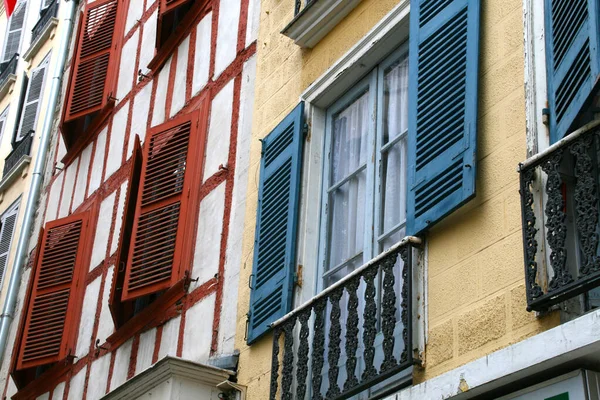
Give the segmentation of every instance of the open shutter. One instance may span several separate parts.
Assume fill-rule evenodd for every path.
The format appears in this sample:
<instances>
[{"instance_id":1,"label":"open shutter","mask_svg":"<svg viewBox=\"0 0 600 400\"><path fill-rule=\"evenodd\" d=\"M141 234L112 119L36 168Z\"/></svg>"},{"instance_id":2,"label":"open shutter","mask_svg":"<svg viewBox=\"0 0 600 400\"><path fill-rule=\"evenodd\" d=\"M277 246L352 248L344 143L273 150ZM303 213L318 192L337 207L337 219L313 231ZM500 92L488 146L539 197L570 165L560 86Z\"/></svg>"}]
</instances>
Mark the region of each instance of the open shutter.
<instances>
[{"instance_id":1,"label":"open shutter","mask_svg":"<svg viewBox=\"0 0 600 400\"><path fill-rule=\"evenodd\" d=\"M26 9L27 1L21 1L12 15L9 22L3 54L1 62L8 62L17 52L19 54L24 24L26 13Z\"/></svg>"},{"instance_id":2,"label":"open shutter","mask_svg":"<svg viewBox=\"0 0 600 400\"><path fill-rule=\"evenodd\" d=\"M160 0L160 4L159 7L160 11L160 15L163 15L174 10L178 7L187 3L192 0Z\"/></svg>"},{"instance_id":3,"label":"open shutter","mask_svg":"<svg viewBox=\"0 0 600 400\"><path fill-rule=\"evenodd\" d=\"M11 246L18 213L18 208L15 207L2 217L1 223L2 225L0 231L0 288L3 281Z\"/></svg>"},{"instance_id":4,"label":"open shutter","mask_svg":"<svg viewBox=\"0 0 600 400\"><path fill-rule=\"evenodd\" d=\"M263 141L259 188L259 194L251 295L247 341L251 343L268 331L270 324L291 311L293 287L295 277L297 224L298 216L303 142L304 114L304 103L300 103Z\"/></svg>"},{"instance_id":5,"label":"open shutter","mask_svg":"<svg viewBox=\"0 0 600 400\"><path fill-rule=\"evenodd\" d=\"M77 49L71 81L67 98L65 121L67 122L100 110L107 105L112 89L109 65L114 69L118 68L113 64L115 49L114 49L117 38L116 31L118 12L118 0L97 0L86 9L80 29Z\"/></svg>"},{"instance_id":6,"label":"open shutter","mask_svg":"<svg viewBox=\"0 0 600 400\"><path fill-rule=\"evenodd\" d=\"M132 236L133 244L128 255L125 279L121 301L127 301L166 289L173 285L180 277L182 269L188 267L181 265L184 255L184 243L186 239L186 220L189 219L188 206L191 190L198 190L190 185L197 173L196 169L203 157L199 145L200 140L198 132L199 112L194 112L150 130L146 139L141 179L141 189L137 199L136 212ZM195 213L195 209L189 212Z\"/></svg>"},{"instance_id":7,"label":"open shutter","mask_svg":"<svg viewBox=\"0 0 600 400\"><path fill-rule=\"evenodd\" d=\"M126 304L121 301L128 255L130 247L130 243L136 208L136 203L138 196L143 157L139 136L136 135L134 145L129 179L121 228L119 247L117 254L118 258L113 277L109 301L109 306L115 326L120 327L126 320L128 315L133 311L131 304Z\"/></svg>"},{"instance_id":8,"label":"open shutter","mask_svg":"<svg viewBox=\"0 0 600 400\"><path fill-rule=\"evenodd\" d=\"M39 109L41 102L48 63L48 60L46 60L33 71L28 86L22 116L22 118L17 136L15 141L20 141L35 130L39 113Z\"/></svg>"},{"instance_id":9,"label":"open shutter","mask_svg":"<svg viewBox=\"0 0 600 400\"><path fill-rule=\"evenodd\" d=\"M552 143L558 141L566 134L589 97L599 78L598 29L598 0L571 0L567 1L545 0L545 20L548 92L550 111L550 135Z\"/></svg>"},{"instance_id":10,"label":"open shutter","mask_svg":"<svg viewBox=\"0 0 600 400\"><path fill-rule=\"evenodd\" d=\"M409 92L409 137L408 166L409 184L407 233L412 235L420 233L450 213L475 196L478 82L480 0L447 0L442 2L426 0L412 0L411 5L409 68L410 79Z\"/></svg>"},{"instance_id":11,"label":"open shutter","mask_svg":"<svg viewBox=\"0 0 600 400\"><path fill-rule=\"evenodd\" d=\"M25 324L17 365L18 370L44 365L64 359L69 353L73 338L73 321L78 313L78 279L86 269L81 266L83 261L88 230L88 213L72 215L66 218L47 223L35 272L34 281Z\"/></svg>"},{"instance_id":12,"label":"open shutter","mask_svg":"<svg viewBox=\"0 0 600 400\"><path fill-rule=\"evenodd\" d=\"M0 143L1 143L3 136L7 120L9 107L6 107L4 111L0 114Z\"/></svg>"}]
</instances>

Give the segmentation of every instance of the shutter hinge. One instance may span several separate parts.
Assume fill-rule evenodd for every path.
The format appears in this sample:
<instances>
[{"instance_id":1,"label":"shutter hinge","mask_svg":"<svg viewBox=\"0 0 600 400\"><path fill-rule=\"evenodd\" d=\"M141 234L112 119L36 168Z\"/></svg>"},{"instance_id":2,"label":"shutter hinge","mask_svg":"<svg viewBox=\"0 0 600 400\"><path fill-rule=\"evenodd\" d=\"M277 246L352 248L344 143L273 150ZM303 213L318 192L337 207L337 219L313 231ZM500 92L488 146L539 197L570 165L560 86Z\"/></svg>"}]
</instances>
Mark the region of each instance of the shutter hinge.
<instances>
[{"instance_id":1,"label":"shutter hinge","mask_svg":"<svg viewBox=\"0 0 600 400\"><path fill-rule=\"evenodd\" d=\"M295 276L295 285L299 287L300 288L302 288L303 282L303 265L298 264L297 269Z\"/></svg>"},{"instance_id":2,"label":"shutter hinge","mask_svg":"<svg viewBox=\"0 0 600 400\"><path fill-rule=\"evenodd\" d=\"M542 123L547 126L549 126L550 120L550 109L548 108L543 108L542 111Z\"/></svg>"},{"instance_id":3,"label":"shutter hinge","mask_svg":"<svg viewBox=\"0 0 600 400\"><path fill-rule=\"evenodd\" d=\"M244 340L245 341L247 341L248 337L249 325L250 313L249 311L246 315L245 333Z\"/></svg>"},{"instance_id":4,"label":"shutter hinge","mask_svg":"<svg viewBox=\"0 0 600 400\"><path fill-rule=\"evenodd\" d=\"M309 131L309 127L308 123L305 122L302 129L303 136L305 140L310 141Z\"/></svg>"}]
</instances>

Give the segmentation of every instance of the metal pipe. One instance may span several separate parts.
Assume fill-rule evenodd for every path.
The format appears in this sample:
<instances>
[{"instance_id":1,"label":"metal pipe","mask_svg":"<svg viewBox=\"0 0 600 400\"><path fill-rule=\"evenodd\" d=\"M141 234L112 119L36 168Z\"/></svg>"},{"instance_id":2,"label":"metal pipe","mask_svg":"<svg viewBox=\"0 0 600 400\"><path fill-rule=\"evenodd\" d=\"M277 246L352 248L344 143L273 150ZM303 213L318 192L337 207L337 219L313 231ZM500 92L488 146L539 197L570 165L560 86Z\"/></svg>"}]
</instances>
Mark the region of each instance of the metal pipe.
<instances>
[{"instance_id":1,"label":"metal pipe","mask_svg":"<svg viewBox=\"0 0 600 400\"><path fill-rule=\"evenodd\" d=\"M63 29L58 48L58 52L53 70L54 74L51 81L49 105L45 114L30 187L27 199L24 218L22 223L6 298L0 320L0 364L2 361L7 343L11 323L14 317L21 278L23 266L27 255L27 251L39 195L43 181L43 176L51 137L55 114L54 112L59 102L63 74L68 56L69 44L72 36L73 24L77 2L73 0L64 0L65 9L63 23Z\"/></svg>"}]
</instances>

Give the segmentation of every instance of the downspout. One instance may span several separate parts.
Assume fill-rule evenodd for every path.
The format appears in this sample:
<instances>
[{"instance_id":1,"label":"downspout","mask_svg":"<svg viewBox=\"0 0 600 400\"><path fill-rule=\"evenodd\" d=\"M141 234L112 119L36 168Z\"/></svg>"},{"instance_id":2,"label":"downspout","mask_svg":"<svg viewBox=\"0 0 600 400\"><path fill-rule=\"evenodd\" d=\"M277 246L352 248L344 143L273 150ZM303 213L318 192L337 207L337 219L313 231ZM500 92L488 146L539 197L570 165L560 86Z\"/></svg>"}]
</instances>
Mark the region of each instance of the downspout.
<instances>
[{"instance_id":1,"label":"downspout","mask_svg":"<svg viewBox=\"0 0 600 400\"><path fill-rule=\"evenodd\" d=\"M59 44L57 57L53 67L54 75L51 82L49 104L44 118L38 151L36 156L30 189L27 198L24 218L22 223L6 298L0 320L0 364L2 361L7 343L11 323L14 317L22 272L25 261L39 195L43 181L43 176L47 158L55 115L55 111L59 101L63 74L68 56L69 45L72 34L76 5L76 0L65 0L66 11L63 21L64 27Z\"/></svg>"}]
</instances>

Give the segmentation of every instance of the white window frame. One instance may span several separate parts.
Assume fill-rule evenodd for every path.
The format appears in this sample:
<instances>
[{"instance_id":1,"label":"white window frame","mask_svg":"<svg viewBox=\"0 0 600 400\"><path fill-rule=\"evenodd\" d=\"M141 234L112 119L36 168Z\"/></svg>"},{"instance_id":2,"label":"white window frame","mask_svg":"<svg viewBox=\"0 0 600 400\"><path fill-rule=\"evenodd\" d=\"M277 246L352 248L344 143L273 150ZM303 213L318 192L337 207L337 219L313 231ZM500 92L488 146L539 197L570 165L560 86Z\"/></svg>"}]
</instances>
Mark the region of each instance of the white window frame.
<instances>
[{"instance_id":1,"label":"white window frame","mask_svg":"<svg viewBox=\"0 0 600 400\"><path fill-rule=\"evenodd\" d=\"M7 19L7 23L5 33L2 49L2 53L0 55L0 60L3 60L7 55L5 54L7 45L8 35L12 18L19 7L24 7L24 19L21 31L19 44L16 53L20 54L24 39L27 27L28 9L28 0L18 0L15 6L13 13L10 18ZM14 55L10 54L11 58ZM10 59L5 61L11 60Z\"/></svg>"},{"instance_id":2,"label":"white window frame","mask_svg":"<svg viewBox=\"0 0 600 400\"><path fill-rule=\"evenodd\" d=\"M19 220L19 207L21 198L20 197L10 205L0 216L0 239L1 237L5 226L4 222L9 215L16 214L15 222L7 255L6 264L2 273L0 277L0 292L1 292L5 282L5 278L8 267L9 269L10 256L11 250L17 229Z\"/></svg>"},{"instance_id":3,"label":"white window frame","mask_svg":"<svg viewBox=\"0 0 600 400\"><path fill-rule=\"evenodd\" d=\"M2 121L2 125L0 129L0 145L2 142L2 140L4 136L4 132L6 131L6 125L8 121L8 115L10 107L10 105L7 105L0 115L0 121Z\"/></svg>"}]
</instances>

